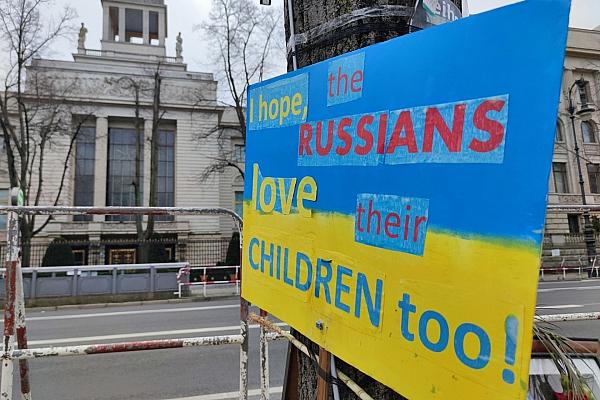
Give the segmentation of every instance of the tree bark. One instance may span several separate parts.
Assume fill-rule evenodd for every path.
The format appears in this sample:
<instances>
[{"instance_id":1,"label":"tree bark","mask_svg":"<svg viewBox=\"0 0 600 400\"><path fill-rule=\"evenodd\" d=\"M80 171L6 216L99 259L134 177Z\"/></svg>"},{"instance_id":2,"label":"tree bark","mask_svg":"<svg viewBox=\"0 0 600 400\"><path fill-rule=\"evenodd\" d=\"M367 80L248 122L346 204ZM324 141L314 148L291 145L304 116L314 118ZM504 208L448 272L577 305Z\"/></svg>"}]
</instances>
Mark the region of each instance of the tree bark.
<instances>
[{"instance_id":1,"label":"tree bark","mask_svg":"<svg viewBox=\"0 0 600 400\"><path fill-rule=\"evenodd\" d=\"M296 60L299 68L325 60L332 57L409 33L409 24L414 10L415 0L292 0L296 46ZM354 380L376 400L404 400L402 396L341 360L336 359L336 366ZM299 375L298 384L299 400L313 400L317 386L317 376L314 364L300 352L298 362ZM393 15L350 20L344 16L368 7L380 7L393 5ZM285 16L286 42L290 42L290 31L288 1L285 0ZM356 396L344 387L340 387L340 397L345 400L359 400ZM318 354L318 347L296 331L294 334ZM293 70L291 46L288 46L287 62L289 71ZM462 10L461 0L451 0Z\"/></svg>"}]
</instances>

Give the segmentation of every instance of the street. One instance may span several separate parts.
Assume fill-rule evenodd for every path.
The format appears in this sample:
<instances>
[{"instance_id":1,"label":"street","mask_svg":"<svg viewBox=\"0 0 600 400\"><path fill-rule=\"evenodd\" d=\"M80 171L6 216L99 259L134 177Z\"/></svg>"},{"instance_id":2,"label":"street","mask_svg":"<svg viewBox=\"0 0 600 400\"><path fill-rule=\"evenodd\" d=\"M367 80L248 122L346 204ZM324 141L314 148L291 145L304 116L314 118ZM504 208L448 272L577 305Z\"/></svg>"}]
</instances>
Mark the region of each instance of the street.
<instances>
[{"instance_id":1,"label":"street","mask_svg":"<svg viewBox=\"0 0 600 400\"><path fill-rule=\"evenodd\" d=\"M239 345L192 348L74 357L30 360L30 372L33 397L45 400L104 400L115 399L156 400L216 400L237 398L239 385ZM43 312L28 309L28 331L30 347L64 346L97 343L235 334L239 332L239 300L230 299L180 304L152 304ZM280 341L270 343L270 364L272 393L280 393L283 380L287 343ZM249 372L251 393L256 395L259 384L258 330L251 327L250 359ZM15 388L19 387L15 378Z\"/></svg>"},{"instance_id":2,"label":"street","mask_svg":"<svg viewBox=\"0 0 600 400\"><path fill-rule=\"evenodd\" d=\"M32 392L35 397L47 400L99 400L120 399L143 400L215 400L236 398L239 381L239 345L193 348L61 358L38 359L30 361ZM133 305L51 311L28 310L28 330L30 347L77 345L94 343L233 334L239 330L239 301L234 299L175 304L147 303L143 305ZM600 281L541 282L538 289L538 314L548 314L600 311ZM286 342L278 341L270 344L270 369L271 387L274 394L280 394L284 375ZM581 338L600 338L600 321L587 321L556 324L569 336ZM258 329L252 327L250 351L250 379L251 399L255 399L259 384L258 369Z\"/></svg>"}]
</instances>

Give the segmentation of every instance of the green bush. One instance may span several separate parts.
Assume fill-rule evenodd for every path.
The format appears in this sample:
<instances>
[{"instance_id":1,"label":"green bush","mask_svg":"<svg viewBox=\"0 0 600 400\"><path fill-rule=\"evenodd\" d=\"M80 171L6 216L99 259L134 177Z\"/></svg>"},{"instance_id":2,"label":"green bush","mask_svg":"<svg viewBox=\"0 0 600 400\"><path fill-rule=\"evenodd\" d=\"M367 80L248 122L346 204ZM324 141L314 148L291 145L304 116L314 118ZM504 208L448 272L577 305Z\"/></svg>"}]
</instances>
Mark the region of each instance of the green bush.
<instances>
[{"instance_id":1,"label":"green bush","mask_svg":"<svg viewBox=\"0 0 600 400\"><path fill-rule=\"evenodd\" d=\"M44 255L42 262L42 267L75 266L75 260L73 252L71 248L68 244L59 242L55 239L49 245Z\"/></svg>"}]
</instances>

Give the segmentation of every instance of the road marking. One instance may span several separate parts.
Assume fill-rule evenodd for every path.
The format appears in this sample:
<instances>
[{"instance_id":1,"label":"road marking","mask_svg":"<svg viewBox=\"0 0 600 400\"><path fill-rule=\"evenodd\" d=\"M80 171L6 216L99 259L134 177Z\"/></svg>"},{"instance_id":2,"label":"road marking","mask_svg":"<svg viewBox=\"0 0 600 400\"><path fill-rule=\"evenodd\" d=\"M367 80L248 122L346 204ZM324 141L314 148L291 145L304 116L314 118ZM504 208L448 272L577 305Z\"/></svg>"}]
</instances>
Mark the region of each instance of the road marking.
<instances>
[{"instance_id":1,"label":"road marking","mask_svg":"<svg viewBox=\"0 0 600 400\"><path fill-rule=\"evenodd\" d=\"M213 327L190 329L165 331L143 332L109 335L83 337L34 340L29 341L29 346L37 346L63 344L87 342L105 341L125 339L155 337L187 335L193 334L241 330L239 325L234 325L230 326ZM251 330L259 327L259 325L250 325ZM281 323L276 323L277 326L287 326L287 324Z\"/></svg>"},{"instance_id":2,"label":"road marking","mask_svg":"<svg viewBox=\"0 0 600 400\"><path fill-rule=\"evenodd\" d=\"M596 306L600 305L600 303L588 303L586 304L580 304L574 305L576 304L566 305L554 305L538 306L535 308L540 309L562 309L581 308L591 306Z\"/></svg>"},{"instance_id":3,"label":"road marking","mask_svg":"<svg viewBox=\"0 0 600 400\"><path fill-rule=\"evenodd\" d=\"M555 305L551 306L538 306L535 308L540 309L560 309L579 308L586 306L584 305Z\"/></svg>"},{"instance_id":4,"label":"road marking","mask_svg":"<svg viewBox=\"0 0 600 400\"><path fill-rule=\"evenodd\" d=\"M561 291L567 291L572 290L576 291L591 290L600 290L600 286L578 286L576 287L560 287L556 288L538 289L538 293L548 292Z\"/></svg>"},{"instance_id":5,"label":"road marking","mask_svg":"<svg viewBox=\"0 0 600 400\"><path fill-rule=\"evenodd\" d=\"M203 395L188 397L173 399L167 399L170 400L220 400L235 399L239 398L239 391L231 392ZM270 388L270 394L279 394L283 392L283 386ZM261 393L260 389L254 389L248 391L248 396L259 396Z\"/></svg>"},{"instance_id":6,"label":"road marking","mask_svg":"<svg viewBox=\"0 0 600 400\"><path fill-rule=\"evenodd\" d=\"M178 312L204 311L224 309L232 309L236 308L239 309L239 304L235 304L233 305L210 306L200 307L172 308L168 309L139 310L135 311L130 311L110 312L100 313L78 314L71 315L49 316L31 317L25 319L28 321L38 321L57 320L68 319L91 318L103 317L124 316L148 314L154 314Z\"/></svg>"}]
</instances>

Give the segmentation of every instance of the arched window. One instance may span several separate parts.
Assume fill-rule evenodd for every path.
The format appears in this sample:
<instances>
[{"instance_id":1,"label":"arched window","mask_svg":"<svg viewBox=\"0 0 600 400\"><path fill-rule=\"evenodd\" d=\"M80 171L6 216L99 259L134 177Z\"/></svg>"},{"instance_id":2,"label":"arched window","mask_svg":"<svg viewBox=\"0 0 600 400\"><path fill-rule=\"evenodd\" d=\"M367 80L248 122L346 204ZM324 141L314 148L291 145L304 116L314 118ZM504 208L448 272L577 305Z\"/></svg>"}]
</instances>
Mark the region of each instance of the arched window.
<instances>
[{"instance_id":1,"label":"arched window","mask_svg":"<svg viewBox=\"0 0 600 400\"><path fill-rule=\"evenodd\" d=\"M583 137L583 142L586 143L595 143L597 142L596 138L595 129L593 125L590 121L582 121L581 124L582 133Z\"/></svg>"},{"instance_id":2,"label":"arched window","mask_svg":"<svg viewBox=\"0 0 600 400\"><path fill-rule=\"evenodd\" d=\"M561 122L558 120L556 126L555 141L558 142L563 142L565 141L563 129Z\"/></svg>"}]
</instances>

